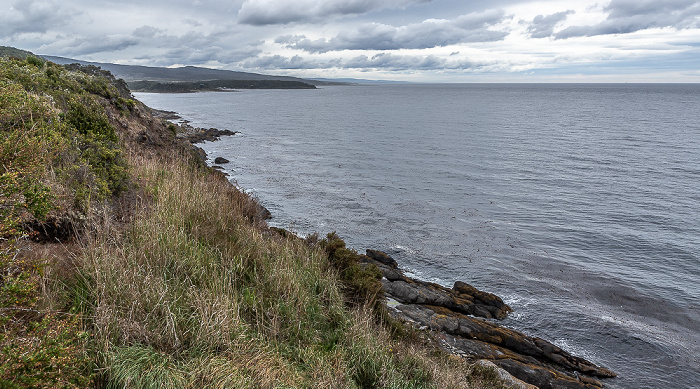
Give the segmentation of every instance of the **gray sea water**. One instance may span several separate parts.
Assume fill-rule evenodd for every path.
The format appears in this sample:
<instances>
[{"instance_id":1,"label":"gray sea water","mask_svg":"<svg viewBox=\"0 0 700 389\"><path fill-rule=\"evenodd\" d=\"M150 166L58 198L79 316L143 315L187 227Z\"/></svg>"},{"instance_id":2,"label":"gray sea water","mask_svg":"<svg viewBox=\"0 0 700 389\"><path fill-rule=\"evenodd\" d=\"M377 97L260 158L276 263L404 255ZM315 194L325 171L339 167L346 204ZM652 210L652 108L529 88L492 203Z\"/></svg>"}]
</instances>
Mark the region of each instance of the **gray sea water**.
<instances>
[{"instance_id":1,"label":"gray sea water","mask_svg":"<svg viewBox=\"0 0 700 389\"><path fill-rule=\"evenodd\" d=\"M502 296L516 311L502 323L547 340L616 372L620 377L604 381L609 388L700 388L700 95L700 85L556 85L480 84L472 85L398 85L325 87L315 90L255 90L185 94L137 94L137 98L153 108L177 111L196 126L235 130L242 133L203 145L211 158L222 156L232 161L224 167L241 188L257 196L274 215L269 224L291 229L301 234L336 231L361 253L366 247L386 251L414 275L449 286L458 279Z\"/></svg>"}]
</instances>

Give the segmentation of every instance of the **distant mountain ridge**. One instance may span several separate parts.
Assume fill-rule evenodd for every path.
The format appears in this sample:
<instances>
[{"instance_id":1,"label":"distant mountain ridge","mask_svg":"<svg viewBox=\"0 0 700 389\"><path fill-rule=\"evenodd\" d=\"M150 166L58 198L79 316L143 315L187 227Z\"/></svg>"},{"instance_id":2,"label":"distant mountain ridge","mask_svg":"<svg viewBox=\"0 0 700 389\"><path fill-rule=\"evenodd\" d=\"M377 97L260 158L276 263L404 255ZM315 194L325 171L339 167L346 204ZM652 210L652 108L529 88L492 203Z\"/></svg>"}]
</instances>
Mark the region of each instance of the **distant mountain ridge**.
<instances>
[{"instance_id":1,"label":"distant mountain ridge","mask_svg":"<svg viewBox=\"0 0 700 389\"><path fill-rule=\"evenodd\" d=\"M56 56L41 55L42 58L61 65L76 63L97 66L109 71L117 78L121 78L129 83L137 81L154 81L163 83L170 82L188 82L222 80L244 80L267 81L271 80L278 81L288 81L301 82L313 85L337 85L342 83L330 81L320 81L287 76L276 76L236 71L212 69L208 68L189 66L175 68L155 67L132 65L123 65L107 63L91 62Z\"/></svg>"},{"instance_id":2,"label":"distant mountain ridge","mask_svg":"<svg viewBox=\"0 0 700 389\"><path fill-rule=\"evenodd\" d=\"M0 57L13 57L21 59L25 59L30 56L34 56L34 54L28 51L6 46L0 46Z\"/></svg>"}]
</instances>

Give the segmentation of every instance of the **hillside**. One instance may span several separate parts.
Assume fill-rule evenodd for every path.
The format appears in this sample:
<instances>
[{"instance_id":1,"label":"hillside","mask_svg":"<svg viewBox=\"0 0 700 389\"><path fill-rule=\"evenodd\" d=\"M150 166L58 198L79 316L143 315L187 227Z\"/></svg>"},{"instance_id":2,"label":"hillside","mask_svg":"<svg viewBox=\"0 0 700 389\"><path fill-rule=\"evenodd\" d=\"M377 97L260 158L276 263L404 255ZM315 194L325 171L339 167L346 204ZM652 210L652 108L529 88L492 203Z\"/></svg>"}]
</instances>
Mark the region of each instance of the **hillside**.
<instances>
[{"instance_id":1,"label":"hillside","mask_svg":"<svg viewBox=\"0 0 700 389\"><path fill-rule=\"evenodd\" d=\"M97 66L112 73L117 78L123 79L129 83L136 81L154 81L163 83L170 82L191 82L221 80L255 80L257 81L266 80L297 82L319 86L320 85L333 85L339 83L330 81L318 81L285 76L276 76L253 73L188 66L172 68L126 65L83 61L74 59L52 56L41 56L44 58L55 63L64 65L74 63Z\"/></svg>"},{"instance_id":2,"label":"hillside","mask_svg":"<svg viewBox=\"0 0 700 389\"><path fill-rule=\"evenodd\" d=\"M12 57L20 59L26 59L30 56L34 56L31 52L15 48L14 47L0 46L0 57L8 57L6 58Z\"/></svg>"},{"instance_id":3,"label":"hillside","mask_svg":"<svg viewBox=\"0 0 700 389\"><path fill-rule=\"evenodd\" d=\"M223 175L205 166L193 146L177 138L178 127L153 117L147 107L133 99L123 83L95 67L69 69L28 56L26 60L0 58L0 214L0 387L224 387L493 388L504 387L491 368L471 365L432 346L428 333L413 331L390 318L379 301L381 275L375 266L360 265L360 256L333 234L303 240L284 231L268 228L257 202L231 185Z\"/></svg>"}]
</instances>

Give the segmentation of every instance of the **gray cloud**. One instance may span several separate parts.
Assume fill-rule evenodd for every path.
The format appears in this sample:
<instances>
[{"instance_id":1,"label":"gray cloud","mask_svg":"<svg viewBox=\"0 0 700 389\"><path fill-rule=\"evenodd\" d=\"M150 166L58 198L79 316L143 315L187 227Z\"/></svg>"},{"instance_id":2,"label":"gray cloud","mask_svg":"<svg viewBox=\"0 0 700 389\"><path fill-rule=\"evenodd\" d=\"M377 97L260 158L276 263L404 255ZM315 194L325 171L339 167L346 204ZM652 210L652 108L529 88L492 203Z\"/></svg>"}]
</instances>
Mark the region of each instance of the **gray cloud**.
<instances>
[{"instance_id":1,"label":"gray cloud","mask_svg":"<svg viewBox=\"0 0 700 389\"><path fill-rule=\"evenodd\" d=\"M574 13L573 9L560 12L547 16L541 15L536 16L528 28L528 32L532 38L545 38L551 36L556 25L566 19L568 15Z\"/></svg>"},{"instance_id":2,"label":"gray cloud","mask_svg":"<svg viewBox=\"0 0 700 389\"><path fill-rule=\"evenodd\" d=\"M430 2L433 0L246 0L242 5L238 14L238 22L242 24L259 25L257 26L310 21L342 15L355 15L388 8L402 8L413 4Z\"/></svg>"},{"instance_id":3,"label":"gray cloud","mask_svg":"<svg viewBox=\"0 0 700 389\"><path fill-rule=\"evenodd\" d=\"M107 52L120 51L139 44L140 40L130 36L121 36L117 37L111 36L101 36L103 37L77 38L61 41L52 42L51 44L44 45L39 49L43 52L55 53L66 56L80 56L98 53Z\"/></svg>"},{"instance_id":4,"label":"gray cloud","mask_svg":"<svg viewBox=\"0 0 700 389\"><path fill-rule=\"evenodd\" d=\"M344 68L361 69L377 69L395 71L412 70L477 70L490 65L485 62L481 62L464 59L453 61L431 55L424 56L416 55L398 55L391 53L380 53L371 57L363 55L355 57L340 65Z\"/></svg>"},{"instance_id":5,"label":"gray cloud","mask_svg":"<svg viewBox=\"0 0 700 389\"><path fill-rule=\"evenodd\" d=\"M152 43L155 48L153 53L140 56L138 60L146 60L159 66L167 66L177 62L190 65L201 65L213 62L224 64L231 64L255 57L262 53L261 47L265 42L260 40L249 42L247 44L239 43L233 46L229 44L229 35L224 33L212 34L204 34L193 32L189 32L181 36L165 35L155 36Z\"/></svg>"},{"instance_id":6,"label":"gray cloud","mask_svg":"<svg viewBox=\"0 0 700 389\"><path fill-rule=\"evenodd\" d=\"M247 68L270 69L320 69L336 67L340 62L337 60L328 62L312 61L299 56L294 56L289 58L279 55L274 55L270 56L265 56L246 61L242 64Z\"/></svg>"},{"instance_id":7,"label":"gray cloud","mask_svg":"<svg viewBox=\"0 0 700 389\"><path fill-rule=\"evenodd\" d=\"M0 36L11 37L24 33L45 33L52 28L70 24L74 16L80 14L80 11L66 6L63 2L53 1L31 1L24 0L17 1L5 9L0 9Z\"/></svg>"},{"instance_id":8,"label":"gray cloud","mask_svg":"<svg viewBox=\"0 0 700 389\"><path fill-rule=\"evenodd\" d=\"M330 68L347 69L400 71L411 70L476 70L491 65L485 62L472 61L463 59L454 61L431 55L424 56L418 55L399 55L391 53L380 53L370 57L365 55L357 56L348 60L315 61L298 56L294 56L290 58L278 55L260 57L243 63L246 68L269 69L326 69Z\"/></svg>"},{"instance_id":9,"label":"gray cloud","mask_svg":"<svg viewBox=\"0 0 700 389\"><path fill-rule=\"evenodd\" d=\"M343 32L330 39L324 39L312 40L303 35L289 35L276 38L275 43L284 44L287 48L298 49L313 53L319 53L342 50L378 50L421 49L446 46L451 44L496 41L504 39L508 32L488 30L490 27L502 21L505 17L505 13L501 10L491 10L486 12L464 15L452 20L443 20L429 19L422 22L398 27L377 23L369 23L363 24L352 30Z\"/></svg>"},{"instance_id":10,"label":"gray cloud","mask_svg":"<svg viewBox=\"0 0 700 389\"><path fill-rule=\"evenodd\" d=\"M694 0L666 0L662 1L652 0L613 0L606 9L610 12L606 20L596 25L590 26L572 26L565 29L556 34L554 38L561 39L575 37L630 33L651 28L672 27L681 29L700 26L700 1Z\"/></svg>"},{"instance_id":11,"label":"gray cloud","mask_svg":"<svg viewBox=\"0 0 700 389\"><path fill-rule=\"evenodd\" d=\"M134 30L132 34L133 36L141 38L152 38L156 36L156 34L161 34L162 30L156 28L151 26L143 26Z\"/></svg>"}]
</instances>

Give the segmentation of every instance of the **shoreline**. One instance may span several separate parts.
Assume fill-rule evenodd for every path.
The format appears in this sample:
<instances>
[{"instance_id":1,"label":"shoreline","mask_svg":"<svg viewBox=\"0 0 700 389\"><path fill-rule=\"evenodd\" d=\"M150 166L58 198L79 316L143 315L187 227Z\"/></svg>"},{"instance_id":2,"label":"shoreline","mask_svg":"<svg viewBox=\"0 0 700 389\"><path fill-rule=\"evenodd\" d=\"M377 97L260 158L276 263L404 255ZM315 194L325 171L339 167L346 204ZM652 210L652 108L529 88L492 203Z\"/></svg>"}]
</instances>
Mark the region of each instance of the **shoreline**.
<instances>
[{"instance_id":1,"label":"shoreline","mask_svg":"<svg viewBox=\"0 0 700 389\"><path fill-rule=\"evenodd\" d=\"M614 378L616 374L585 359L572 355L550 342L538 337L529 336L519 331L500 325L496 321L505 318L512 309L497 296L477 289L461 281L456 281L452 289L446 288L437 284L405 276L404 271L400 269L393 258L381 251L367 249L367 254L361 256L363 266L376 266L382 274L383 296L382 303L390 316L419 331L428 331L434 343L448 353L471 361L497 368L500 374L512 377L515 387L531 387L599 388L605 387L599 379ZM236 135L239 131L194 128L184 121L187 130L182 133L195 133L194 142L186 134L180 137L189 141L193 148L197 149L203 163L226 177L220 166L209 164L206 153L194 144L205 141L216 141L221 136ZM196 134L208 132L215 135L201 140ZM160 110L177 119L181 117L174 112ZM272 216L266 208L266 220Z\"/></svg>"}]
</instances>

